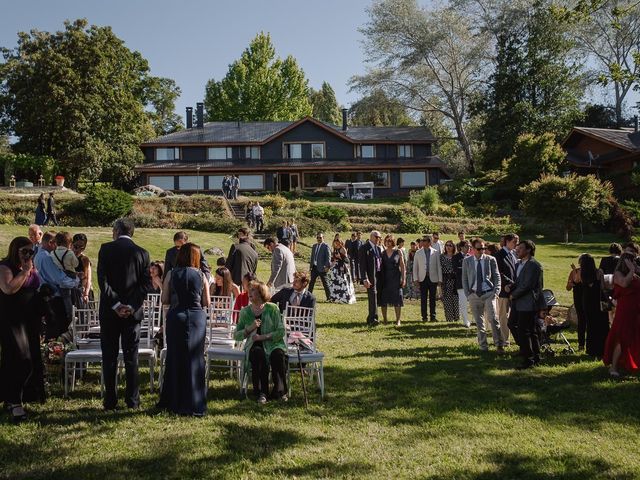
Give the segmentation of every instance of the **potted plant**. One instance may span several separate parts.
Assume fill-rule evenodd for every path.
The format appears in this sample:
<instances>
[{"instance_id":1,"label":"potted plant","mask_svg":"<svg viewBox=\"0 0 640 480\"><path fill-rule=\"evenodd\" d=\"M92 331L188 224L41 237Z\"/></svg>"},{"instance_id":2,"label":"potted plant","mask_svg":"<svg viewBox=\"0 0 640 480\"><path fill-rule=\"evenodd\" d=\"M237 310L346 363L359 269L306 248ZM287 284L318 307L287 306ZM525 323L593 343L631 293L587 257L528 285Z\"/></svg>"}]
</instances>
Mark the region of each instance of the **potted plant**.
<instances>
[{"instance_id":1,"label":"potted plant","mask_svg":"<svg viewBox=\"0 0 640 480\"><path fill-rule=\"evenodd\" d=\"M59 187L64 187L64 185L65 177L60 175L59 175L55 177L55 179L56 185Z\"/></svg>"}]
</instances>

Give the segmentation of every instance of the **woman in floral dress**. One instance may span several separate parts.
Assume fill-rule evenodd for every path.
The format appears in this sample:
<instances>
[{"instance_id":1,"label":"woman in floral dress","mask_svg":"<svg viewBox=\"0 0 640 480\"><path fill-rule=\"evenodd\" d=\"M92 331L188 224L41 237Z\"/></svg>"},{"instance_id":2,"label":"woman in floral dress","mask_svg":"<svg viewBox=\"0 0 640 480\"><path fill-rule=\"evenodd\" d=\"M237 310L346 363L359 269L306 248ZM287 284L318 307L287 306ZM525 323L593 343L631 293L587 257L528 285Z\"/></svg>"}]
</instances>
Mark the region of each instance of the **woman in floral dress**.
<instances>
[{"instance_id":1,"label":"woman in floral dress","mask_svg":"<svg viewBox=\"0 0 640 480\"><path fill-rule=\"evenodd\" d=\"M337 303L352 304L356 302L355 291L349 269L349 263L347 253L343 242L337 237L333 242L333 249L331 265L328 275L329 301Z\"/></svg>"},{"instance_id":2,"label":"woman in floral dress","mask_svg":"<svg viewBox=\"0 0 640 480\"><path fill-rule=\"evenodd\" d=\"M456 286L456 274L454 269L453 260L456 250L453 241L449 240L445 244L443 253L440 257L443 281L442 282L441 293L445 314L445 318L447 322L456 322L459 317L459 311L458 296Z\"/></svg>"}]
</instances>

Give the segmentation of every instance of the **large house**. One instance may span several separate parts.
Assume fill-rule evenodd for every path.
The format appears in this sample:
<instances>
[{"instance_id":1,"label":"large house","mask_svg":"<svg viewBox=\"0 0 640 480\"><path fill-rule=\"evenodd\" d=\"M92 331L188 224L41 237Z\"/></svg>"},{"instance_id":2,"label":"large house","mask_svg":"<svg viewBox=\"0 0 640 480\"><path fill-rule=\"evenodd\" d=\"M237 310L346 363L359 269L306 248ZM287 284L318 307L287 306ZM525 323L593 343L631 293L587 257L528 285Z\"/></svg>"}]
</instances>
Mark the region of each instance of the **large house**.
<instances>
[{"instance_id":1,"label":"large house","mask_svg":"<svg viewBox=\"0 0 640 480\"><path fill-rule=\"evenodd\" d=\"M623 198L631 196L639 188L632 183L632 173L640 168L640 133L637 128L610 129L582 127L575 127L561 145L567 153L567 161L572 170L580 174L595 174L600 178L610 180L614 187L616 194Z\"/></svg>"},{"instance_id":2,"label":"large house","mask_svg":"<svg viewBox=\"0 0 640 480\"><path fill-rule=\"evenodd\" d=\"M376 196L406 195L410 190L438 184L449 177L443 162L431 153L435 139L426 127L355 127L347 125L346 111L343 111L343 125L336 126L307 117L297 121L267 122L203 122L203 106L198 103L195 123L192 117L192 110L187 108L187 129L146 142L141 145L145 158L144 163L136 167L144 182L169 190L185 192L204 192L221 190L222 178L228 174L239 174L241 191L280 191L325 189L330 182L373 182Z\"/></svg>"}]
</instances>

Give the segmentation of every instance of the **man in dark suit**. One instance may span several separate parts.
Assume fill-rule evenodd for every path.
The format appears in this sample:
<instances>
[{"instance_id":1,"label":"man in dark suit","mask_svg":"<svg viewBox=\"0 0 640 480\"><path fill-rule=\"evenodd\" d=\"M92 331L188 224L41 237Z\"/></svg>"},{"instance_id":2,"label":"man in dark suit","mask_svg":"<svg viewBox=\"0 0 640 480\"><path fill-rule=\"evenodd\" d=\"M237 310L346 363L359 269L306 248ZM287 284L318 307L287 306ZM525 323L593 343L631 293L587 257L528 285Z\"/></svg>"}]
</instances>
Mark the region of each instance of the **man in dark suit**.
<instances>
[{"instance_id":1,"label":"man in dark suit","mask_svg":"<svg viewBox=\"0 0 640 480\"><path fill-rule=\"evenodd\" d=\"M105 393L103 403L105 410L115 409L117 404L116 379L119 349L121 344L123 354L126 378L125 402L129 408L139 408L138 363L138 346L140 338L140 325L143 315L143 303L152 288L149 270L150 263L148 252L133 242L134 223L127 219L119 219L113 225L113 241L102 245L99 252L97 269L98 283L101 291L100 302L100 329Z\"/></svg>"},{"instance_id":2,"label":"man in dark suit","mask_svg":"<svg viewBox=\"0 0 640 480\"><path fill-rule=\"evenodd\" d=\"M516 246L516 253L519 260L516 270L516 279L515 286L511 292L512 307L517 326L517 337L523 362L516 368L521 369L531 368L540 362L540 350L539 339L536 324L536 315L547 307L542 293L543 287L543 268L535 259L535 245L533 241L523 240Z\"/></svg>"},{"instance_id":3,"label":"man in dark suit","mask_svg":"<svg viewBox=\"0 0 640 480\"><path fill-rule=\"evenodd\" d=\"M350 245L345 244L349 258L351 273L354 284L360 281L359 268L359 250L363 243L361 239L361 231L356 231L352 236L351 240L346 242Z\"/></svg>"},{"instance_id":4,"label":"man in dark suit","mask_svg":"<svg viewBox=\"0 0 640 480\"><path fill-rule=\"evenodd\" d=\"M248 273L255 274L257 269L258 255L254 247L251 242L250 233L248 229L244 227L237 231L238 243L231 246L226 262L225 266L231 273L234 284L241 286L243 277Z\"/></svg>"},{"instance_id":5,"label":"man in dark suit","mask_svg":"<svg viewBox=\"0 0 640 480\"><path fill-rule=\"evenodd\" d=\"M378 294L381 290L382 286L382 255L383 251L379 245L381 238L381 233L375 230L371 232L369 241L363 244L358 253L358 257L360 273L360 279L367 290L368 300L368 309L367 324L370 326L375 326L379 324L377 311L378 301Z\"/></svg>"},{"instance_id":6,"label":"man in dark suit","mask_svg":"<svg viewBox=\"0 0 640 480\"><path fill-rule=\"evenodd\" d=\"M500 330L505 347L510 345L509 336L510 338L510 331L508 323L511 305L509 295L515 283L515 277L516 259L514 251L519 239L517 235L513 234L507 234L503 236L504 246L496 253L495 257L500 275L501 281L501 290L497 302L498 318L500 326Z\"/></svg>"},{"instance_id":7,"label":"man in dark suit","mask_svg":"<svg viewBox=\"0 0 640 480\"><path fill-rule=\"evenodd\" d=\"M311 308L315 308L316 304L316 300L313 294L307 290L310 281L309 274L305 272L296 272L294 276L293 286L282 289L272 296L270 302L277 304L281 312L284 313L287 304L297 306Z\"/></svg>"},{"instance_id":8,"label":"man in dark suit","mask_svg":"<svg viewBox=\"0 0 640 480\"><path fill-rule=\"evenodd\" d=\"M330 297L326 275L329 269L331 257L329 245L323 242L324 237L322 233L318 233L316 237L317 243L313 245L311 253L310 264L310 273L311 277L310 281L309 290L312 293L318 277L320 277L324 288L327 301Z\"/></svg>"},{"instance_id":9,"label":"man in dark suit","mask_svg":"<svg viewBox=\"0 0 640 480\"><path fill-rule=\"evenodd\" d=\"M53 225L56 226L58 225L56 214L56 208L55 203L54 192L50 192L49 196L47 200L47 205L46 218L44 224L48 226L50 221L53 222Z\"/></svg>"},{"instance_id":10,"label":"man in dark suit","mask_svg":"<svg viewBox=\"0 0 640 480\"><path fill-rule=\"evenodd\" d=\"M183 231L179 231L173 236L174 246L166 251L163 277L165 277L175 267L178 253L181 247L188 242L188 234ZM201 248L200 269L209 280L211 277L211 270Z\"/></svg>"}]
</instances>

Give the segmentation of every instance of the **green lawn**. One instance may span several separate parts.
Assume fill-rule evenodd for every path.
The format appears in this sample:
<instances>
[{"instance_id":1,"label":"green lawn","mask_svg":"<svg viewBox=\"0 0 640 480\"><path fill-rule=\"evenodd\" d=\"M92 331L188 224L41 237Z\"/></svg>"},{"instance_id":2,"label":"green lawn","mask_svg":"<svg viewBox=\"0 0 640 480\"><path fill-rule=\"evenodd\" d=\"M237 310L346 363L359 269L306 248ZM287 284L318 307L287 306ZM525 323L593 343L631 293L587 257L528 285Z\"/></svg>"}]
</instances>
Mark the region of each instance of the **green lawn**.
<instances>
[{"instance_id":1,"label":"green lawn","mask_svg":"<svg viewBox=\"0 0 640 480\"><path fill-rule=\"evenodd\" d=\"M0 421L0 478L236 478L385 478L542 479L640 478L640 388L636 378L610 382L602 365L582 355L559 355L532 371L513 371L516 360L478 352L474 334L457 325L419 323L419 305L413 302L405 306L403 327L381 326L373 330L365 328L366 302L359 294L357 305L341 306L320 302L318 308L319 347L326 353L325 371L327 394L323 403L313 389L309 411L304 408L299 377L293 376L293 396L288 404L270 403L263 407L239 398L234 382L219 372L209 385L208 415L202 419L180 418L153 410L157 396L150 393L142 371L143 399L140 411L101 412L97 374L90 374L68 401L61 400L59 386L45 406L31 405L32 421L13 427L4 415ZM584 244L566 246L540 243L539 257L545 268L547 285L561 294L569 265L583 250L601 254L611 238L594 237ZM172 231L138 231L136 239L158 259L171 242ZM203 246L227 249L228 236L194 233L191 238ZM90 237L89 256L95 259L99 243L108 238L107 230L82 228ZM0 228L0 246L5 249L9 238L27 229L4 226ZM260 275L264 278L267 262L261 262Z\"/></svg>"}]
</instances>

